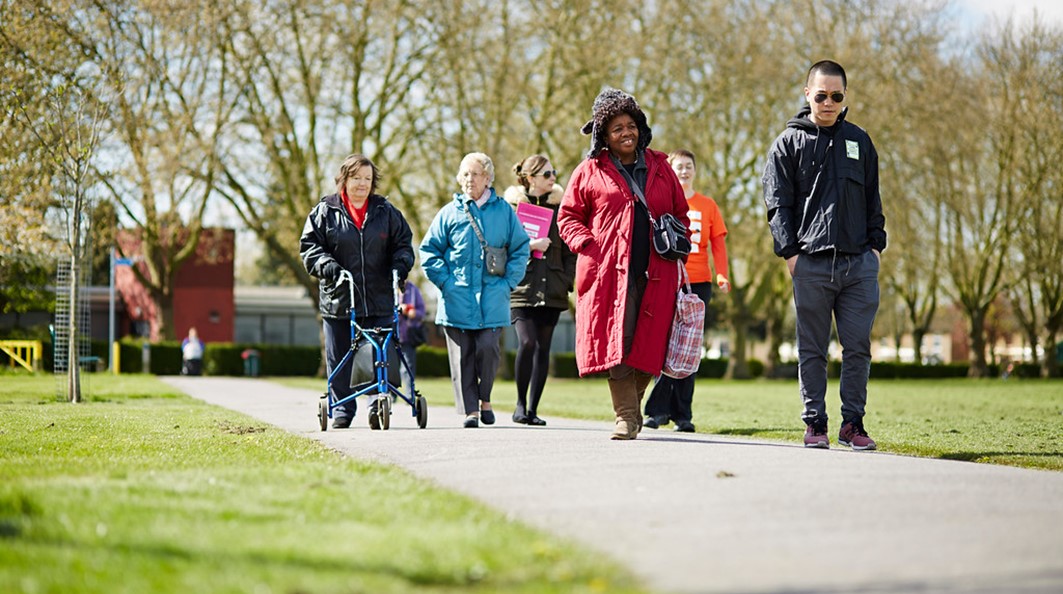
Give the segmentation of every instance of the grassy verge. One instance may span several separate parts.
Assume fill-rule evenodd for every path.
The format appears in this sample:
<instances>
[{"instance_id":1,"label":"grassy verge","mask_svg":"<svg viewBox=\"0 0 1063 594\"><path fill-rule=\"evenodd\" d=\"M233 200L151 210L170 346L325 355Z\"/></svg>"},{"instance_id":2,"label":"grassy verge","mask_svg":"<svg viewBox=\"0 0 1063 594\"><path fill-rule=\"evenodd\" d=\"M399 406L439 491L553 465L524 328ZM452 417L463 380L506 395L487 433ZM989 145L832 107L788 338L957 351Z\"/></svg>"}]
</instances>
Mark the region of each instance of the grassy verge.
<instances>
[{"instance_id":1,"label":"grassy verge","mask_svg":"<svg viewBox=\"0 0 1063 594\"><path fill-rule=\"evenodd\" d=\"M510 521L468 499L432 487L397 469L348 459L312 441L296 437L236 413L193 401L148 376L94 376L87 402L76 405L56 401L54 378L4 375L0 381L0 592L158 593L217 592L291 593L338 592L635 592L630 576L602 557Z\"/></svg>"},{"instance_id":2,"label":"grassy verge","mask_svg":"<svg viewBox=\"0 0 1063 594\"><path fill-rule=\"evenodd\" d=\"M1063 470L1063 382L1056 380L949 380L873 380L870 385L865 426L883 451L920 456L1058 470ZM801 404L796 381L748 381L698 380L694 402L694 420L700 432L799 442L804 432L799 416ZM593 379L580 380L549 378L539 413L545 418L552 416L607 420L613 418L606 381ZM427 378L416 383L431 405L445 407L433 416L433 422L444 422L454 403L449 379ZM511 409L516 394L513 382L498 382L492 398L500 410ZM836 380L829 384L828 402L833 442L841 416ZM321 391L323 384L320 380L286 379L285 384Z\"/></svg>"}]
</instances>

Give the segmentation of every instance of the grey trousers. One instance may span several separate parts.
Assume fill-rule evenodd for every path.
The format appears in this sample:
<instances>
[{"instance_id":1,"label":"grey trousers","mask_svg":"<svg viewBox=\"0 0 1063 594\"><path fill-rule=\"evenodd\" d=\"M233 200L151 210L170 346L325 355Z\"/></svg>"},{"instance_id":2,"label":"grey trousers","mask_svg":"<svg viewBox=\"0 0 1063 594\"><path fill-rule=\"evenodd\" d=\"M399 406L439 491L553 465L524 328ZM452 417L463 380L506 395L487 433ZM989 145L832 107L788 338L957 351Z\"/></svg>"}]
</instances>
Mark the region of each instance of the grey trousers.
<instances>
[{"instance_id":1,"label":"grey trousers","mask_svg":"<svg viewBox=\"0 0 1063 594\"><path fill-rule=\"evenodd\" d=\"M878 278L879 261L872 251L859 255L799 255L793 273L793 290L796 315L799 383L804 406L802 418L807 424L827 422L826 398L828 349L831 336L832 315L836 323L839 342L842 348L842 361L840 381L841 411L844 422L864 417L871 357L871 332L880 299Z\"/></svg>"},{"instance_id":2,"label":"grey trousers","mask_svg":"<svg viewBox=\"0 0 1063 594\"><path fill-rule=\"evenodd\" d=\"M491 328L479 330L464 330L448 326L444 328L447 346L450 373L454 390L457 414L466 415L478 412L480 408L480 401L489 402L493 385L500 361L500 348L501 328Z\"/></svg>"}]
</instances>

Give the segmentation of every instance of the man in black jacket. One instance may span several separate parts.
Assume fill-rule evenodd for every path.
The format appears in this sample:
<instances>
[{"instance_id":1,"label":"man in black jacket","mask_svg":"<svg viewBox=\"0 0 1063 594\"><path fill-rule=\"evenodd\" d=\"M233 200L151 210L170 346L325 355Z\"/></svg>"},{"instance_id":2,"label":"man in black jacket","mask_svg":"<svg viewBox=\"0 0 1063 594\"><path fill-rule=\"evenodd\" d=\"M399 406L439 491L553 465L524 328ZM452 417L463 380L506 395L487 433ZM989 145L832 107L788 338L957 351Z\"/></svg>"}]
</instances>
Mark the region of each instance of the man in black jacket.
<instances>
[{"instance_id":1,"label":"man in black jacket","mask_svg":"<svg viewBox=\"0 0 1063 594\"><path fill-rule=\"evenodd\" d=\"M793 282L796 317L799 378L806 426L805 447L829 448L826 405L827 360L833 314L843 352L840 385L843 421L838 442L862 451L877 448L863 427L870 362L870 335L879 300L879 258L887 243L879 187L877 151L865 130L845 120L847 80L843 67L827 59L814 64L808 71L804 92L807 103L790 122L771 147L763 177L764 197L776 255L785 259Z\"/></svg>"}]
</instances>

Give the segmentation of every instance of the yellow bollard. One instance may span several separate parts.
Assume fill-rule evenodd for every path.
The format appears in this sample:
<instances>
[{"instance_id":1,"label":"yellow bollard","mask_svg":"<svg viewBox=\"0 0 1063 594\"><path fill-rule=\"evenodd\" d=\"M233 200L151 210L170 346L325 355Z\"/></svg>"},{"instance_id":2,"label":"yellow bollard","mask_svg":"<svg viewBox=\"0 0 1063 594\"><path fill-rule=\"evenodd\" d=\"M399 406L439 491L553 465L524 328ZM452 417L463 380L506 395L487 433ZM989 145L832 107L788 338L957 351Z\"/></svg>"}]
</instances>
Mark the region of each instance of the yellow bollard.
<instances>
[{"instance_id":1,"label":"yellow bollard","mask_svg":"<svg viewBox=\"0 0 1063 594\"><path fill-rule=\"evenodd\" d=\"M112 372L115 376L120 374L120 344L116 341L112 343L112 354L111 358L112 364Z\"/></svg>"}]
</instances>

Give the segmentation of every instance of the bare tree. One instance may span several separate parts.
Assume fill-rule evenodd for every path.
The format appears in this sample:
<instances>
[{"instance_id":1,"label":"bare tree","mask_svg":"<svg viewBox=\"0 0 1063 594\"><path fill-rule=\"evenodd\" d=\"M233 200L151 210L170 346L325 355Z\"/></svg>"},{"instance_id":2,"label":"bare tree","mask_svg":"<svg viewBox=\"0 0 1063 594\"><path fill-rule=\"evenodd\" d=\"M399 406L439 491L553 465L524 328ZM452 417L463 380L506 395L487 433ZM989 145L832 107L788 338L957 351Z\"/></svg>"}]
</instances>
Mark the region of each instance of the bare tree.
<instances>
[{"instance_id":1,"label":"bare tree","mask_svg":"<svg viewBox=\"0 0 1063 594\"><path fill-rule=\"evenodd\" d=\"M1008 89L1020 106L1015 125L1019 132L1018 180L1021 197L1017 215L1018 223L1013 255L1015 279L1009 290L1010 303L1026 337L1035 363L1041 362L1044 377L1060 376L1056 347L1058 334L1063 327L1063 238L1063 177L1058 166L1063 157L1063 76L1057 66L1063 57L1063 30L1036 21L1024 28L1004 31L999 43L1001 53L1008 52L1017 64L1010 68L1028 73L1023 79L1027 86ZM1043 338L1046 357L1039 361L1038 350Z\"/></svg>"},{"instance_id":2,"label":"bare tree","mask_svg":"<svg viewBox=\"0 0 1063 594\"><path fill-rule=\"evenodd\" d=\"M382 168L385 177L381 191L400 186L406 170L418 167L408 157L410 144L417 136L417 129L409 125L407 114L416 97L426 58L434 39L426 34L425 15L411 2L322 3L289 0L264 6L250 2L238 2L224 20L224 51L232 56L238 102L237 123L219 164L220 174L214 189L234 208L241 222L254 233L274 259L304 285L317 305L317 281L306 273L298 256L298 240L307 214L324 194L333 192L332 175L346 153L364 152Z\"/></svg>"},{"instance_id":3,"label":"bare tree","mask_svg":"<svg viewBox=\"0 0 1063 594\"><path fill-rule=\"evenodd\" d=\"M144 259L133 271L158 305L155 326L160 337L173 338L173 283L180 266L195 253L216 166L215 151L227 116L225 55L208 52L218 44L202 43L215 33L216 12L211 2L177 6L121 0L109 0L83 5L67 1L36 7L33 18L39 34L73 48L81 59L76 68L93 73L76 79L85 96L107 108L100 114L110 131L102 148L110 157L97 176L127 221L131 221L137 230ZM69 62L52 60L53 52L25 38L10 40L23 62L46 76L70 78L74 67Z\"/></svg>"},{"instance_id":4,"label":"bare tree","mask_svg":"<svg viewBox=\"0 0 1063 594\"><path fill-rule=\"evenodd\" d=\"M70 273L68 290L71 310L68 323L67 359L68 363L67 396L70 402L76 403L81 401L78 316L81 264L86 255L85 214L89 207L93 181L91 176L92 162L99 143L103 109L100 103L89 97L76 86L61 83L48 90L46 96L37 98L46 101L48 118L36 121L23 106L19 108L24 117L22 122L38 140L48 159L49 167L44 171L55 178L54 185L58 191L57 208L64 227L63 243L69 258Z\"/></svg>"}]
</instances>

